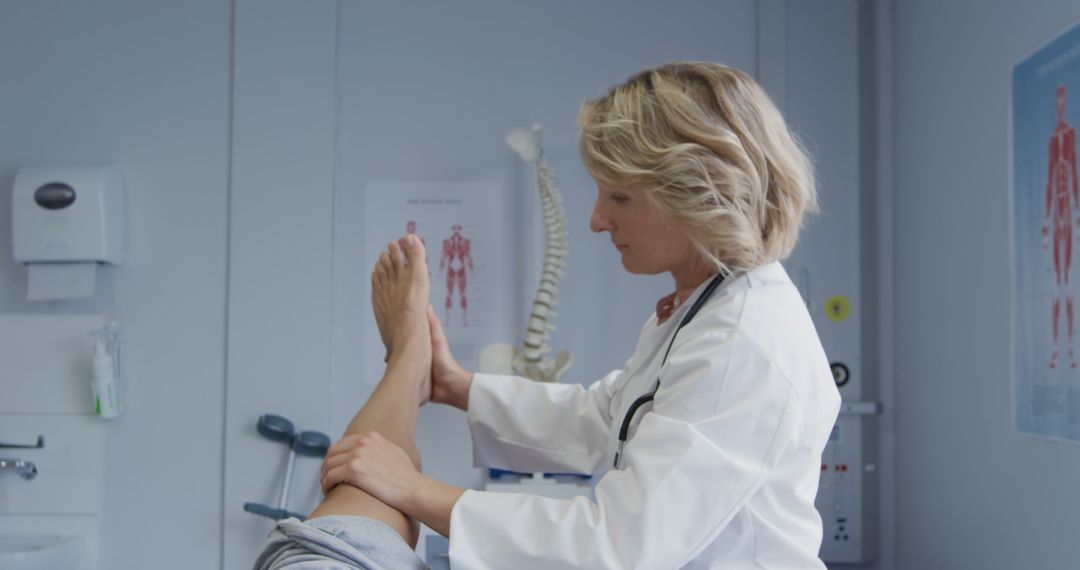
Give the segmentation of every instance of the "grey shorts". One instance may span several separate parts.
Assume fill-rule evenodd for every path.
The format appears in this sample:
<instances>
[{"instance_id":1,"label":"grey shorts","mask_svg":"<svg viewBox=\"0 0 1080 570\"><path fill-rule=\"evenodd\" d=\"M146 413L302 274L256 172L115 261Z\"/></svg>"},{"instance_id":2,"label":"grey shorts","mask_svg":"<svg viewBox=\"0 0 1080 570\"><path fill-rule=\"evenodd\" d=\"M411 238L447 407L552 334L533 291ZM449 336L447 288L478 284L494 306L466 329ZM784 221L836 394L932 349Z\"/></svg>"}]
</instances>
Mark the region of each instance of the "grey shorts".
<instances>
[{"instance_id":1,"label":"grey shorts","mask_svg":"<svg viewBox=\"0 0 1080 570\"><path fill-rule=\"evenodd\" d=\"M294 518L279 521L269 536L267 545L254 563L255 570L343 570L347 569L378 570L428 570L427 566L416 553L393 529L381 522L369 518L353 516L326 516L302 522Z\"/></svg>"}]
</instances>

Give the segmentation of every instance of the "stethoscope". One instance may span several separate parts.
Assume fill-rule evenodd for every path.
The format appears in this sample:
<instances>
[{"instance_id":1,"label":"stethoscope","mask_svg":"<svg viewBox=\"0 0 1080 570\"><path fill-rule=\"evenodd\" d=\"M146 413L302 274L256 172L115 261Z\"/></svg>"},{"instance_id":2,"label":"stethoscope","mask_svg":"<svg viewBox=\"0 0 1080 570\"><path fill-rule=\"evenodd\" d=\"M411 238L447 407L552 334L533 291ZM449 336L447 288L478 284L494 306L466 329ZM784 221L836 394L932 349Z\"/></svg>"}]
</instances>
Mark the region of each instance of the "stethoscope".
<instances>
[{"instance_id":1,"label":"stethoscope","mask_svg":"<svg viewBox=\"0 0 1080 570\"><path fill-rule=\"evenodd\" d=\"M619 442L614 461L614 468L619 469L620 461L631 423L637 411L646 404L653 401L660 386L660 377L658 377L655 390L637 398L629 407L622 422L618 438ZM723 276L718 274L711 280L702 293L686 313L673 334L662 359L660 369L662 370L668 356L679 331L691 321L723 280Z\"/></svg>"}]
</instances>

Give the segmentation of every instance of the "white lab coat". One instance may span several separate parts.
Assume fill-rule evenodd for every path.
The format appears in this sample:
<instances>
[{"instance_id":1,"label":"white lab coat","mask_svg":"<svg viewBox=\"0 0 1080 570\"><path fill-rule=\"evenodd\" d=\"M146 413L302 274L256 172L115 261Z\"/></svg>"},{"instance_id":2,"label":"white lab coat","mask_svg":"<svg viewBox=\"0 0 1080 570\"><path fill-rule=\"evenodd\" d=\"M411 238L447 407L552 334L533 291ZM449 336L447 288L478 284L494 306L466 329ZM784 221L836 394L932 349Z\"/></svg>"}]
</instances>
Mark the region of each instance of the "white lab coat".
<instances>
[{"instance_id":1,"label":"white lab coat","mask_svg":"<svg viewBox=\"0 0 1080 570\"><path fill-rule=\"evenodd\" d=\"M542 384L516 377L476 374L470 393L468 414L476 465L526 472L597 472L611 467L624 414L636 398L653 390L659 375L663 382L653 404L638 410L619 470L608 470L595 486L595 499L560 500L521 494L466 491L452 510L449 555L454 570L482 569L635 568L652 570L682 568L825 568L818 558L823 526L814 505L820 473L821 455L839 411L840 398L814 326L801 297L778 262L727 278L692 322L679 333L663 371L659 370L663 353L684 312L702 292L704 284L665 322L658 325L655 313L644 326L636 350L624 367L586 388L573 384Z\"/></svg>"}]
</instances>

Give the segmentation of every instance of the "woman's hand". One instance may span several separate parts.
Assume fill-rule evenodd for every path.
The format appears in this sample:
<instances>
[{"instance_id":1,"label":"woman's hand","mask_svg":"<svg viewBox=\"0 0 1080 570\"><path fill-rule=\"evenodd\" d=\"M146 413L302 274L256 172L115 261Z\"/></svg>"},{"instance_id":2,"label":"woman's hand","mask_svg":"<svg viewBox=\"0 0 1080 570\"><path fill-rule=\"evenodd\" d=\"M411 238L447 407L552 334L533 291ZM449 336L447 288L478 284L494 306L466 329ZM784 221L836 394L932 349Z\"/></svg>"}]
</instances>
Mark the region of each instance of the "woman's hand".
<instances>
[{"instance_id":1,"label":"woman's hand","mask_svg":"<svg viewBox=\"0 0 1080 570\"><path fill-rule=\"evenodd\" d=\"M429 305L428 310L428 320L432 342L432 380L431 401L447 404L467 412L469 392L474 375L461 367L452 355L446 338L433 308Z\"/></svg>"},{"instance_id":2,"label":"woman's hand","mask_svg":"<svg viewBox=\"0 0 1080 570\"><path fill-rule=\"evenodd\" d=\"M449 537L453 507L466 491L424 476L416 469L404 450L376 432L369 432L362 435L352 435L344 437L331 447L323 464L321 486L323 493L327 494L337 484L348 484L358 488L384 503L421 522L442 535Z\"/></svg>"},{"instance_id":3,"label":"woman's hand","mask_svg":"<svg viewBox=\"0 0 1080 570\"><path fill-rule=\"evenodd\" d=\"M404 512L408 510L408 503L423 478L405 451L376 432L369 432L362 435L347 435L331 447L322 465L321 487L325 496L334 486L344 483L352 485L364 491L388 505Z\"/></svg>"}]
</instances>

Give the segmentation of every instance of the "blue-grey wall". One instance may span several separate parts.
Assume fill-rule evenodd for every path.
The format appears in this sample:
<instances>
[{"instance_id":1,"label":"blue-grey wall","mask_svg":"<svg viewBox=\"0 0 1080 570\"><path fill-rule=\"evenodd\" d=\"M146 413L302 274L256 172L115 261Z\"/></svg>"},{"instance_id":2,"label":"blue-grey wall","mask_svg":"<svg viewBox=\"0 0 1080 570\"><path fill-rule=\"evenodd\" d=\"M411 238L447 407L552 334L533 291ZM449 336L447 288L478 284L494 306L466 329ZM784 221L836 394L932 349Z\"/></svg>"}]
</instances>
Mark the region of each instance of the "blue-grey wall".
<instances>
[{"instance_id":1,"label":"blue-grey wall","mask_svg":"<svg viewBox=\"0 0 1080 570\"><path fill-rule=\"evenodd\" d=\"M330 346L363 338L334 338L333 210L336 191L365 181L394 178L465 180L516 161L500 141L510 127L541 121L572 214L574 255L555 344L578 349L577 376L587 379L624 357L650 304L671 286L664 276L636 281L623 274L604 237L590 235L584 226L591 193L573 151L574 114L580 101L641 68L676 58L719 59L760 75L819 155L826 212L806 241L827 249L829 232L856 222L857 132L854 56L854 0L829 3L819 11L799 1L778 24L770 15L785 2L699 1L679 5L609 0L513 3L476 0L451 9L444 1L405 6L330 0L202 0L173 5L128 0L74 1L4 2L0 12L0 131L0 186L9 188L17 166L34 161L116 161L126 169L130 212L129 259L123 268L105 270L92 301L43 305L24 302L26 271L0 256L0 312L106 312L119 317L128 332L129 411L108 432L101 568L240 567L249 561L268 525L239 510L243 501L273 497L282 453L253 434L253 420L260 411L288 412L305 428L340 430L330 384L349 372L335 370ZM436 450L434 434L461 419L431 411L421 441L436 473L469 479L467 447L457 454ZM431 130L388 125L377 108L396 99L373 89L386 79L401 79ZM590 327L597 318L618 320L613 333L598 343ZM843 234L844 249L829 264L858 254L851 235ZM295 487L312 480L314 463L299 466ZM439 98L438 105L424 106L422 75L433 79L428 96ZM0 254L11 247L7 223L0 223ZM406 147L422 159L415 168L397 149ZM0 193L0 221L10 215L6 191ZM315 492L294 491L294 497L314 499ZM422 76L393 75L419 68Z\"/></svg>"},{"instance_id":2,"label":"blue-grey wall","mask_svg":"<svg viewBox=\"0 0 1080 570\"><path fill-rule=\"evenodd\" d=\"M1080 4L1070 0L991 2L976 0L900 0L895 3L895 213L895 383L897 416L897 546L899 568L946 569L1077 568L1080 564L1080 448L1018 436L1012 425L1010 301L1009 93L1012 66L1080 18Z\"/></svg>"},{"instance_id":3,"label":"blue-grey wall","mask_svg":"<svg viewBox=\"0 0 1080 570\"><path fill-rule=\"evenodd\" d=\"M100 568L217 567L220 559L226 266L229 141L230 5L216 0L171 3L134 0L46 1L0 3L0 250L0 312L109 314L121 323L126 333L127 386L124 416L106 426ZM94 298L82 301L39 303L26 302L27 270L11 261L10 192L16 169L24 164L116 162L125 170L129 213L127 261L122 267L100 269ZM0 395L3 399L3 370L0 362ZM18 338L0 339L10 347Z\"/></svg>"},{"instance_id":4,"label":"blue-grey wall","mask_svg":"<svg viewBox=\"0 0 1080 570\"><path fill-rule=\"evenodd\" d=\"M266 469L277 456L249 430L254 417L263 409L288 409L308 427L338 432L371 391L380 363L363 362L363 345L376 339L361 326L368 268L359 267L363 190L369 181L497 181L519 195L531 191L531 176L501 140L511 128L541 121L546 145L566 197L572 247L554 345L573 349L577 358L570 378L588 382L624 360L656 298L670 290L670 278L626 276L605 237L589 234L586 222L595 191L576 158L574 135L577 106L637 70L679 58L721 60L760 76L817 155L824 213L810 224L804 247L792 263L812 270L818 310L827 294L846 294L858 312L858 101L856 1L809 4L800 2L696 1L679 5L614 1L513 3L484 0L390 4L237 0L236 66L230 280L225 551L227 567L251 558L267 526L234 510L238 501L273 496ZM423 410L418 441L427 472L458 485L477 486L464 419L457 411L433 405ZM822 338L849 362L858 363L858 322L851 318L844 327L830 321ZM269 316L284 316L297 325L282 330L267 326ZM509 274L507 286L532 294L528 281ZM491 216L519 216L527 228L528 214L493 211ZM277 259L267 251L289 251L290 259ZM290 356L278 367L267 354ZM527 244L511 243L508 248L529 253ZM521 228L510 228L509 239L516 240Z\"/></svg>"}]
</instances>

